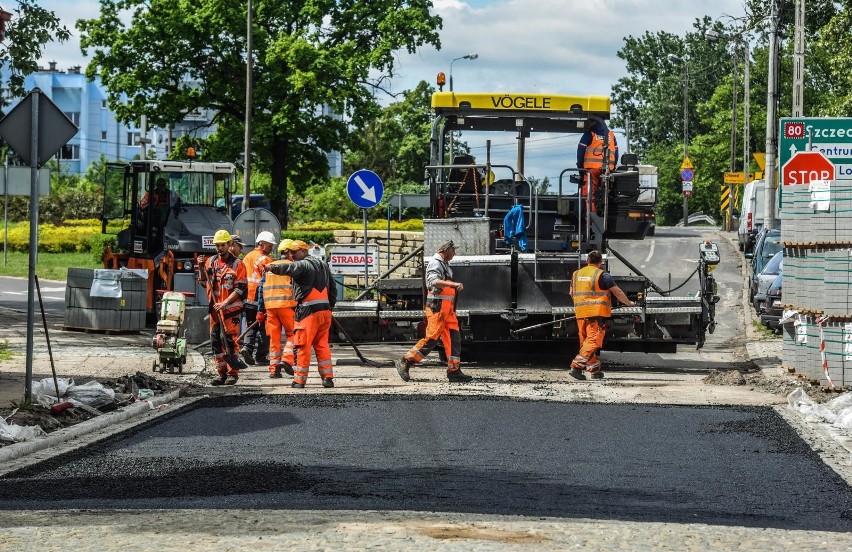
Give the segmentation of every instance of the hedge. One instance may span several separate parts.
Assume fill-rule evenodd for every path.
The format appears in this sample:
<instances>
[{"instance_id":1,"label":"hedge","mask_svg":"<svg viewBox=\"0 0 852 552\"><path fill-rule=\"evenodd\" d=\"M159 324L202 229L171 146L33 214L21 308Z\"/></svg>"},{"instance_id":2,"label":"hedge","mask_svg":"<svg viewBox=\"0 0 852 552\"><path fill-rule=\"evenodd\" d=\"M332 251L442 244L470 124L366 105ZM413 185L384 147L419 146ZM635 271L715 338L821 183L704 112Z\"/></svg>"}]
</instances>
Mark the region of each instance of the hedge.
<instances>
[{"instance_id":1,"label":"hedge","mask_svg":"<svg viewBox=\"0 0 852 552\"><path fill-rule=\"evenodd\" d=\"M118 232L129 225L129 221L117 220L108 223L106 235L102 233L101 221L94 219L82 219L80 220L67 220L57 225L47 223L39 225L38 240L38 251L48 253L75 252L92 252L97 263L102 260L103 246L107 244L114 246ZM320 221L301 225L282 232L281 238L299 239L308 242L312 241L321 244L334 242L333 230L350 229L361 230L364 224L352 223L333 223ZM8 224L8 232L4 241L8 246L9 251L25 252L29 250L29 222L17 222ZM408 220L403 222L391 221L391 229L398 231L423 231L423 220ZM375 221L367 225L369 230L384 230L388 227L386 221Z\"/></svg>"}]
</instances>

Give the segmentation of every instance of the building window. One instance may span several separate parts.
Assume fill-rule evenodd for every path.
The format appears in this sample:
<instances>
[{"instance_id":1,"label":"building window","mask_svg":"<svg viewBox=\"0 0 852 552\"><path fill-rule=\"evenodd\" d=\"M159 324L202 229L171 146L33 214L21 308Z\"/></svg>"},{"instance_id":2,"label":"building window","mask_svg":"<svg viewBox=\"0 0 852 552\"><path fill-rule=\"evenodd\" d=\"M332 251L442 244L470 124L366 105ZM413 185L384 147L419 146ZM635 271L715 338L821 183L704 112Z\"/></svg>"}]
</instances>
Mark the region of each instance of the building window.
<instances>
[{"instance_id":1,"label":"building window","mask_svg":"<svg viewBox=\"0 0 852 552\"><path fill-rule=\"evenodd\" d=\"M141 136L140 132L128 132L127 137L127 146L136 146L140 145L140 140Z\"/></svg>"},{"instance_id":2,"label":"building window","mask_svg":"<svg viewBox=\"0 0 852 552\"><path fill-rule=\"evenodd\" d=\"M58 153L59 159L64 160L79 160L79 145L73 145L67 144L61 148Z\"/></svg>"},{"instance_id":3,"label":"building window","mask_svg":"<svg viewBox=\"0 0 852 552\"><path fill-rule=\"evenodd\" d=\"M78 112L70 112L68 113L67 114L68 118L70 119L72 123L79 127L80 121L80 113Z\"/></svg>"},{"instance_id":4,"label":"building window","mask_svg":"<svg viewBox=\"0 0 852 552\"><path fill-rule=\"evenodd\" d=\"M107 131L103 130L102 132L101 130L101 139L102 141L106 141L107 139Z\"/></svg>"},{"instance_id":5,"label":"building window","mask_svg":"<svg viewBox=\"0 0 852 552\"><path fill-rule=\"evenodd\" d=\"M101 105L102 109L107 109L107 101L103 99Z\"/></svg>"}]
</instances>

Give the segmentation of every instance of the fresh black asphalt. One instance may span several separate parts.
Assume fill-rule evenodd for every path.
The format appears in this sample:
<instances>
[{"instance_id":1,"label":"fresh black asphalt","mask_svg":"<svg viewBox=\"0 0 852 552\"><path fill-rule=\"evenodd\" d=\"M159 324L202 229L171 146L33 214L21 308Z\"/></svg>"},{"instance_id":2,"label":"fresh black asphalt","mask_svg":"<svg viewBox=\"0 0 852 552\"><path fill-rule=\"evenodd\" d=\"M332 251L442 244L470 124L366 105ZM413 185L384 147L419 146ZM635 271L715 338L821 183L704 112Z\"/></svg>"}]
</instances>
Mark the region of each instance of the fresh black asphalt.
<instances>
[{"instance_id":1,"label":"fresh black asphalt","mask_svg":"<svg viewBox=\"0 0 852 552\"><path fill-rule=\"evenodd\" d=\"M398 510L483 513L841 531L852 531L852 491L771 409L752 407L705 407L564 403L493 398L349 395L222 397L200 401L195 408L79 451L0 478L0 509L212 508Z\"/></svg>"}]
</instances>

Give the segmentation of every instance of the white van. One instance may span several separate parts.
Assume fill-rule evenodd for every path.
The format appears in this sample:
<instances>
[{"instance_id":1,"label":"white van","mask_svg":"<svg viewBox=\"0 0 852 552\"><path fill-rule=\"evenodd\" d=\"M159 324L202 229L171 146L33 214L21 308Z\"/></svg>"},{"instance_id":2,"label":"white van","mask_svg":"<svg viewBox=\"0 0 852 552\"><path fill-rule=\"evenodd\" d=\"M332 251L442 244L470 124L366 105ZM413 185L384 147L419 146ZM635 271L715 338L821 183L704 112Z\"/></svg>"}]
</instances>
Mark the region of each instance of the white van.
<instances>
[{"instance_id":1,"label":"white van","mask_svg":"<svg viewBox=\"0 0 852 552\"><path fill-rule=\"evenodd\" d=\"M756 237L763 225L764 220L765 188L765 180L756 180L744 185L740 210L738 236L739 248L741 251L748 252L753 248Z\"/></svg>"}]
</instances>

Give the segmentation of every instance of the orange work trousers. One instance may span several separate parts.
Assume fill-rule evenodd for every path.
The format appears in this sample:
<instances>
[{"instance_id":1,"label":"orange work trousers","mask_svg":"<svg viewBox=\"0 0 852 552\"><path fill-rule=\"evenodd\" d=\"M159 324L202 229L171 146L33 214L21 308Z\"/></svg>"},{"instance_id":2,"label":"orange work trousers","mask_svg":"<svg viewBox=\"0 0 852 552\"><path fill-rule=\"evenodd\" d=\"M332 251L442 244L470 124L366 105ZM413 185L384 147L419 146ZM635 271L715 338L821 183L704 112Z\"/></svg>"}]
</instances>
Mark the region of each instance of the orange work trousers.
<instances>
[{"instance_id":1,"label":"orange work trousers","mask_svg":"<svg viewBox=\"0 0 852 552\"><path fill-rule=\"evenodd\" d=\"M596 354L598 350L602 347L606 331L606 325L604 319L595 317L596 318L583 318L577 319L580 345L580 349L571 364L572 368L589 371L593 373L601 370L601 364Z\"/></svg>"},{"instance_id":2,"label":"orange work trousers","mask_svg":"<svg viewBox=\"0 0 852 552\"><path fill-rule=\"evenodd\" d=\"M331 310L312 313L303 319L295 323L295 329L293 341L295 350L294 383L306 384L310 365L311 349L313 349L317 362L319 375L324 379L333 378L333 366L330 347L328 343L330 329L332 322L332 315Z\"/></svg>"},{"instance_id":3,"label":"orange work trousers","mask_svg":"<svg viewBox=\"0 0 852 552\"><path fill-rule=\"evenodd\" d=\"M596 201L596 194L600 184L602 169L598 168L589 168L587 171L586 182L582 189L582 195L584 199L588 199L588 193L591 189L591 212L597 212Z\"/></svg>"},{"instance_id":4,"label":"orange work trousers","mask_svg":"<svg viewBox=\"0 0 852 552\"><path fill-rule=\"evenodd\" d=\"M447 366L449 371L454 371L460 369L461 337L458 321L454 312L433 311L427 307L426 312L427 323L425 336L416 343L405 355L405 359L412 365L421 361L441 342L447 359Z\"/></svg>"},{"instance_id":5,"label":"orange work trousers","mask_svg":"<svg viewBox=\"0 0 852 552\"><path fill-rule=\"evenodd\" d=\"M294 347L293 342L295 327L295 311L293 307L268 308L265 325L266 333L269 337L269 370L272 374L279 368L282 362L294 366ZM282 351L282 338L286 339Z\"/></svg>"},{"instance_id":6,"label":"orange work trousers","mask_svg":"<svg viewBox=\"0 0 852 552\"><path fill-rule=\"evenodd\" d=\"M210 317L210 338L217 374L221 377L232 375L239 376L239 369L235 367L240 349L236 338L240 335L241 321L241 316L224 317L212 310ZM224 341L219 327L224 327Z\"/></svg>"}]
</instances>

